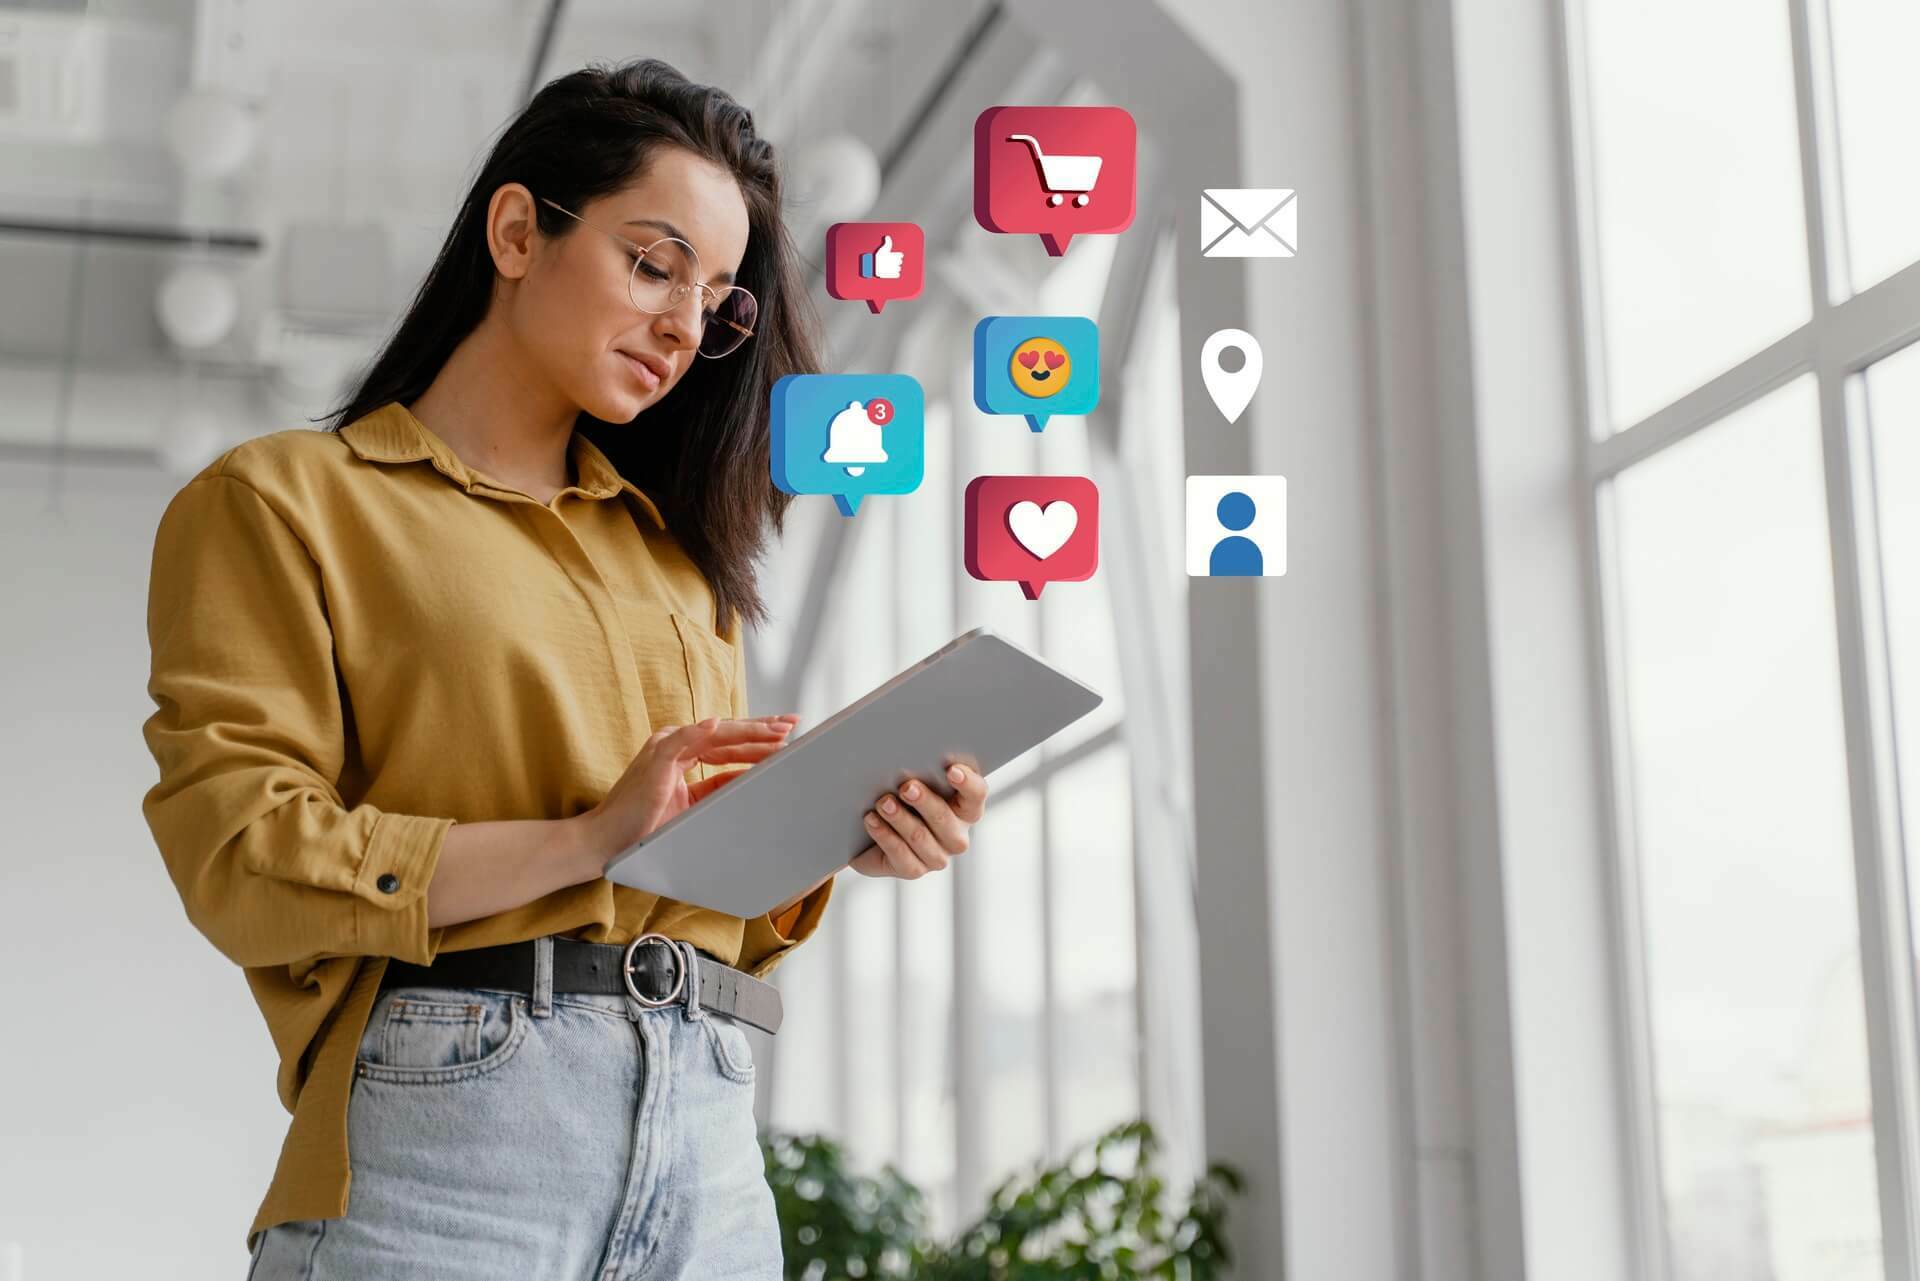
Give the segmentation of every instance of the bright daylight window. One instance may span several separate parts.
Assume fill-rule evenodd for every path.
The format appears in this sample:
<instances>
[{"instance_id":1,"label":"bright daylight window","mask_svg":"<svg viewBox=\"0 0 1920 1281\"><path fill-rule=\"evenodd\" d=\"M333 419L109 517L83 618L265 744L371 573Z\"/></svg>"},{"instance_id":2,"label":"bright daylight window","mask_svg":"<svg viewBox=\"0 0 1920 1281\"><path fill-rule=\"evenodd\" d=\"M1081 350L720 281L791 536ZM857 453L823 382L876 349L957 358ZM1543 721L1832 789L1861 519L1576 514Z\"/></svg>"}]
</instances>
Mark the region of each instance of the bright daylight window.
<instances>
[{"instance_id":1,"label":"bright daylight window","mask_svg":"<svg viewBox=\"0 0 1920 1281\"><path fill-rule=\"evenodd\" d=\"M1760 1281L1907 1276L1915 1258L1907 1203L1915 1088L1913 847L1920 822L1920 347L1903 348L1920 330L1920 174L1910 160L1920 9L1872 0L1568 0L1588 373L1591 479L1601 560L1630 1047L1650 1251L1667 1278Z\"/></svg>"}]
</instances>

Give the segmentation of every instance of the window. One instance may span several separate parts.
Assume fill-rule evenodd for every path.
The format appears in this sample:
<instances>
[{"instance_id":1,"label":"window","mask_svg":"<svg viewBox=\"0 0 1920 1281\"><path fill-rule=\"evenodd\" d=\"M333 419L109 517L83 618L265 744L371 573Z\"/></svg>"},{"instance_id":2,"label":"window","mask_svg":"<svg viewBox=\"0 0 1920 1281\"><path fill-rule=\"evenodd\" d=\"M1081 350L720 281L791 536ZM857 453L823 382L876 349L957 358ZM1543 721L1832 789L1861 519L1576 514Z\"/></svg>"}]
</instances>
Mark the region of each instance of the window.
<instances>
[{"instance_id":1,"label":"window","mask_svg":"<svg viewBox=\"0 0 1920 1281\"><path fill-rule=\"evenodd\" d=\"M1585 5L1591 103L1591 153L1605 361L1600 379L1609 413L1597 422L1609 429L1625 427L1806 322L1810 304L1786 6L1739 0L1602 0Z\"/></svg>"},{"instance_id":2,"label":"window","mask_svg":"<svg viewBox=\"0 0 1920 1281\"><path fill-rule=\"evenodd\" d=\"M1627 471L1616 484L1616 558L1634 841L1639 871L1662 1180L1677 1277L1769 1277L1767 1238L1834 1239L1857 1251L1878 1241L1871 1114L1829 560L1814 385L1805 377Z\"/></svg>"},{"instance_id":3,"label":"window","mask_svg":"<svg viewBox=\"0 0 1920 1281\"><path fill-rule=\"evenodd\" d=\"M1920 347L1903 348L1920 329L1920 192L1904 136L1920 22L1906 7L1859 0L1568 1L1578 226L1585 270L1589 468L1601 561L1629 1025L1649 1257L1662 1278L1746 1281L1915 1276L1916 1067L1914 841L1920 697Z\"/></svg>"}]
</instances>

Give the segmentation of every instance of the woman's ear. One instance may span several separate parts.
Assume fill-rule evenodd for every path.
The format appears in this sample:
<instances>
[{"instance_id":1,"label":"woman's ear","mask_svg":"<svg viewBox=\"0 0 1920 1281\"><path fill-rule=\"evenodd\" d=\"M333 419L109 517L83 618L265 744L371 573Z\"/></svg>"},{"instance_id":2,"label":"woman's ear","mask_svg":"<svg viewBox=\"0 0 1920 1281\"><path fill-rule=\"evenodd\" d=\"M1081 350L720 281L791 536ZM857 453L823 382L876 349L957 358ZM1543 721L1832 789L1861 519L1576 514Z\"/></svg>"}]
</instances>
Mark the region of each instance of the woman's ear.
<instances>
[{"instance_id":1,"label":"woman's ear","mask_svg":"<svg viewBox=\"0 0 1920 1281\"><path fill-rule=\"evenodd\" d=\"M529 189L521 183L506 183L497 189L489 201L486 228L489 251L497 271L506 278L516 280L524 277L531 263L537 231L534 199Z\"/></svg>"}]
</instances>

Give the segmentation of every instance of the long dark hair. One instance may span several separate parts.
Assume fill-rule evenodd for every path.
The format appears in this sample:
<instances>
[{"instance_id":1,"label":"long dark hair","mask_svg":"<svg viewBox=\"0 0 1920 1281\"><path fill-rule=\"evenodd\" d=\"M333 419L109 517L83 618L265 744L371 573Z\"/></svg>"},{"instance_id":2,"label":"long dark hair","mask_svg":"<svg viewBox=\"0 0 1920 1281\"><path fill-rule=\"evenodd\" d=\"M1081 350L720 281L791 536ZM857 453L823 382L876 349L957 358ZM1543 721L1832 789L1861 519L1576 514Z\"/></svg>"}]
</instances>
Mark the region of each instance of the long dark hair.
<instances>
[{"instance_id":1,"label":"long dark hair","mask_svg":"<svg viewBox=\"0 0 1920 1281\"><path fill-rule=\"evenodd\" d=\"M714 162L735 176L749 212L749 243L736 277L761 303L755 336L723 359L695 358L676 386L648 411L659 428L639 434L581 412L575 427L606 453L621 473L655 499L687 555L706 577L716 597L716 626L725 632L734 613L755 624L767 616L755 573L770 527L778 534L792 497L772 484L769 463L770 388L782 374L818 371L816 317L806 295L795 250L781 218L781 181L772 145L755 133L750 112L722 89L694 83L662 60L645 59L614 66L593 65L547 83L504 130L464 199L453 226L403 319L347 402L325 418L332 432L392 401L412 401L424 392L459 342L477 327L486 313L495 277L484 225L491 194L510 181L572 210L635 181L657 148L676 145ZM572 219L536 203L537 226L550 237L573 233Z\"/></svg>"}]
</instances>

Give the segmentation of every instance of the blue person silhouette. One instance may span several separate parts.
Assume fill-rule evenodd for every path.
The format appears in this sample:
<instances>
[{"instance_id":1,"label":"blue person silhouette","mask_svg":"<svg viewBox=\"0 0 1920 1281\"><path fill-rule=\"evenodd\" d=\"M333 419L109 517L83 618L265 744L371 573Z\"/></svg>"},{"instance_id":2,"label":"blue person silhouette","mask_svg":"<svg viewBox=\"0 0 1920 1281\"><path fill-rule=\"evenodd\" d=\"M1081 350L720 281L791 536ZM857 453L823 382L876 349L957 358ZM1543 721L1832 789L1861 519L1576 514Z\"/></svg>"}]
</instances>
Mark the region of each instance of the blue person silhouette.
<instances>
[{"instance_id":1,"label":"blue person silhouette","mask_svg":"<svg viewBox=\"0 0 1920 1281\"><path fill-rule=\"evenodd\" d=\"M1209 561L1209 576L1260 576L1263 572L1263 560L1260 546L1253 540L1238 534L1220 539L1212 550ZM1220 498L1216 511L1219 522L1229 530L1246 529L1254 519L1256 511L1254 500L1245 492L1233 491Z\"/></svg>"}]
</instances>

